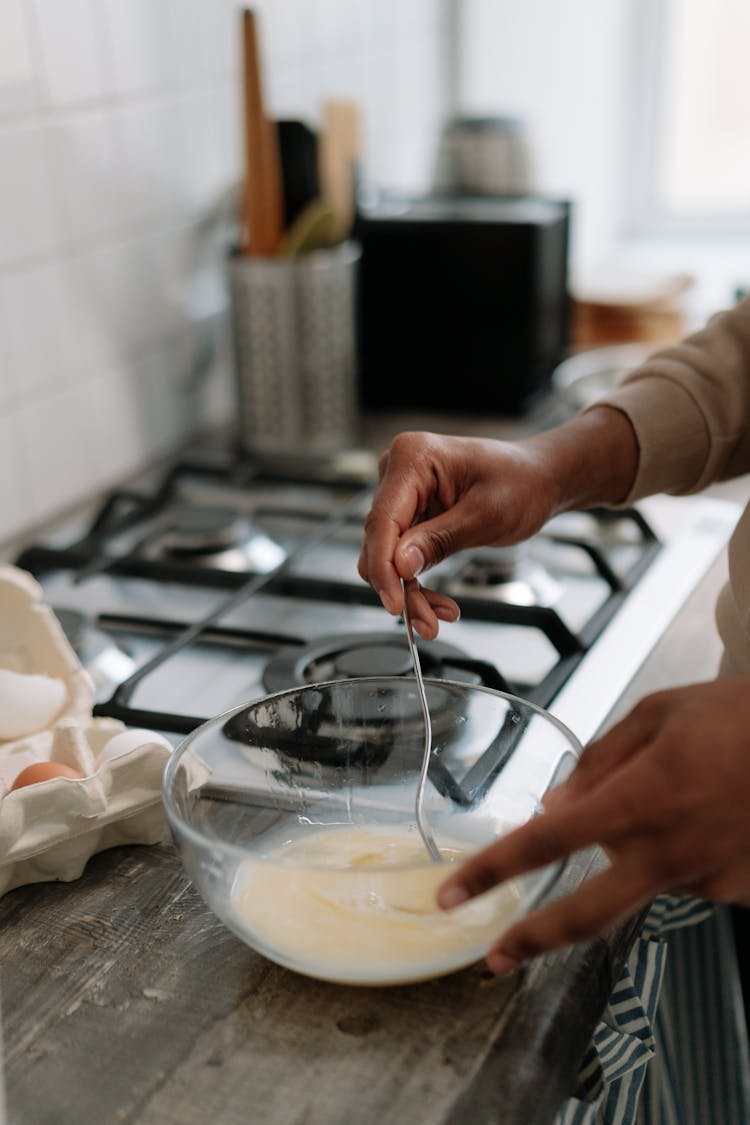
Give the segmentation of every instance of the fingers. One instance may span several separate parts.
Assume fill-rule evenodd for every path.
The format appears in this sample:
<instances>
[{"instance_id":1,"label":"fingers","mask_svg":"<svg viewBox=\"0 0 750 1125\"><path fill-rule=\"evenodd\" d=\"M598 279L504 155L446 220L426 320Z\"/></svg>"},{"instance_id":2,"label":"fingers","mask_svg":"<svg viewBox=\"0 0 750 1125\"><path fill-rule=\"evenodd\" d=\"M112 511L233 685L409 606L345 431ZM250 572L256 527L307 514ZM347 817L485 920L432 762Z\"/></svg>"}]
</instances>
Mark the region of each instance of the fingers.
<instances>
[{"instance_id":1,"label":"fingers","mask_svg":"<svg viewBox=\"0 0 750 1125\"><path fill-rule=\"evenodd\" d=\"M425 519L403 530L399 520L385 514L379 506L374 506L367 518L365 526L365 538L358 564L359 574L373 586L387 610L394 614L401 611L400 581L418 577L448 556L464 548L480 544L485 538L477 527L475 514L462 503L458 503L450 511L430 519Z\"/></svg>"},{"instance_id":2,"label":"fingers","mask_svg":"<svg viewBox=\"0 0 750 1125\"><path fill-rule=\"evenodd\" d=\"M438 904L447 910L517 875L546 866L591 845L618 839L629 832L633 835L642 830L641 791L637 767L627 766L598 790L556 805L507 834L465 862L438 890Z\"/></svg>"},{"instance_id":3,"label":"fingers","mask_svg":"<svg viewBox=\"0 0 750 1125\"><path fill-rule=\"evenodd\" d=\"M528 959L545 952L594 938L644 905L658 891L651 877L637 864L611 866L611 868L589 879L570 895L531 913L509 928L493 945L487 955L488 966L496 973L508 973Z\"/></svg>"},{"instance_id":4,"label":"fingers","mask_svg":"<svg viewBox=\"0 0 750 1125\"><path fill-rule=\"evenodd\" d=\"M562 801L570 801L594 790L625 762L651 740L657 731L663 711L663 695L654 695L644 700L606 733L587 745L574 769L567 779L546 795L543 802L546 809L557 808Z\"/></svg>"},{"instance_id":5,"label":"fingers","mask_svg":"<svg viewBox=\"0 0 750 1125\"><path fill-rule=\"evenodd\" d=\"M570 781L546 811L469 860L439 889L438 902L447 909L508 879L562 858L588 844L601 844L613 865L560 902L549 904L514 924L493 946L487 959L494 971L504 971L541 952L594 937L662 891L678 891L720 901L746 901L749 891L750 832L745 811L750 794L746 736L750 706L746 683L727 686L726 681L657 693L645 699L606 735L590 745Z\"/></svg>"},{"instance_id":6,"label":"fingers","mask_svg":"<svg viewBox=\"0 0 750 1125\"><path fill-rule=\"evenodd\" d=\"M371 508L365 520L363 545L358 566L361 577L373 586L390 613L399 613L401 605L400 578L412 579L462 547L476 545L485 540L489 517L480 504L467 503L462 493L476 473L476 445L467 439L446 439L432 434L406 433L397 436L380 463L380 482L374 494Z\"/></svg>"},{"instance_id":7,"label":"fingers","mask_svg":"<svg viewBox=\"0 0 750 1125\"><path fill-rule=\"evenodd\" d=\"M541 814L503 837L464 863L438 890L438 903L442 908L449 909L482 893L516 875L545 866L595 842L598 832L588 820L575 815L567 808Z\"/></svg>"},{"instance_id":8,"label":"fingers","mask_svg":"<svg viewBox=\"0 0 750 1125\"><path fill-rule=\"evenodd\" d=\"M380 505L374 505L365 523L365 537L358 564L359 575L371 584L378 594L386 609L393 614L400 613L402 603L400 581L415 579L438 560L434 554L427 555L423 543L429 532L422 523L418 525L419 530L409 531L412 520L404 528L402 520L409 514L410 508L401 509L401 513L395 516L386 512Z\"/></svg>"},{"instance_id":9,"label":"fingers","mask_svg":"<svg viewBox=\"0 0 750 1125\"><path fill-rule=\"evenodd\" d=\"M396 567L404 577L415 576L461 550L487 544L499 528L494 524L490 527L487 513L482 511L472 494L469 496L457 499L449 509L430 516L425 516L401 537L396 549L395 560Z\"/></svg>"},{"instance_id":10,"label":"fingers","mask_svg":"<svg viewBox=\"0 0 750 1125\"><path fill-rule=\"evenodd\" d=\"M399 539L423 513L435 489L435 477L431 464L429 435L405 434L396 436L389 450L381 456L379 464L379 484L374 495L371 508L365 520L363 545L358 566L360 576L373 586L387 610L394 614L401 612L402 601L400 579L416 577L424 567L425 559L417 553L407 557L405 550L401 551L401 570L395 569L394 556Z\"/></svg>"},{"instance_id":11,"label":"fingers","mask_svg":"<svg viewBox=\"0 0 750 1125\"><path fill-rule=\"evenodd\" d=\"M393 564L395 549L403 529L398 520L379 509L373 508L367 518L365 529L365 538L358 561L358 571L361 577L373 587L387 611L395 615L402 611L401 576Z\"/></svg>"},{"instance_id":12,"label":"fingers","mask_svg":"<svg viewBox=\"0 0 750 1125\"><path fill-rule=\"evenodd\" d=\"M407 583L407 596L412 627L424 640L434 640L438 633L440 621L455 622L460 618L460 611L456 602L450 597L422 587L415 579Z\"/></svg>"}]
</instances>

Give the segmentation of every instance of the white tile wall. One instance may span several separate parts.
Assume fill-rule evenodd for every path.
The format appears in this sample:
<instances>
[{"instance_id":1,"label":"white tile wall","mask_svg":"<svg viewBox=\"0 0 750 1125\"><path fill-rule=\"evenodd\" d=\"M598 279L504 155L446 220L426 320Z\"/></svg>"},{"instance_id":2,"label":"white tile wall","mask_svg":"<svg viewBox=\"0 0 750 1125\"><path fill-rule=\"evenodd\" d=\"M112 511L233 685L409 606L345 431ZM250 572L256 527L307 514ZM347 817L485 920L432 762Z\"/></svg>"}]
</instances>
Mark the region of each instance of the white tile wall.
<instances>
[{"instance_id":1,"label":"white tile wall","mask_svg":"<svg viewBox=\"0 0 750 1125\"><path fill-rule=\"evenodd\" d=\"M95 9L98 0L65 0L64 4L56 0L32 0L32 18L40 57L42 81L49 103L56 106L62 106L99 99L107 92L105 60L101 50L101 30Z\"/></svg>"},{"instance_id":2,"label":"white tile wall","mask_svg":"<svg viewBox=\"0 0 750 1125\"><path fill-rule=\"evenodd\" d=\"M68 312L65 268L59 260L54 259L0 275L0 303L4 310L5 363L13 400L25 405L34 402L63 383L68 365L74 362L75 338L70 335L71 322Z\"/></svg>"},{"instance_id":3,"label":"white tile wall","mask_svg":"<svg viewBox=\"0 0 750 1125\"><path fill-rule=\"evenodd\" d=\"M17 429L13 419L2 410L2 401L0 398L0 521L4 527L24 526L24 505L27 488L22 486L22 472Z\"/></svg>"},{"instance_id":4,"label":"white tile wall","mask_svg":"<svg viewBox=\"0 0 750 1125\"><path fill-rule=\"evenodd\" d=\"M61 240L54 198L49 124L46 120L38 124L11 125L0 128L0 267L51 253L57 248Z\"/></svg>"},{"instance_id":5,"label":"white tile wall","mask_svg":"<svg viewBox=\"0 0 750 1125\"><path fill-rule=\"evenodd\" d=\"M126 187L129 177L116 129L116 120L109 109L95 109L54 120L46 132L51 167L49 185L55 197L63 242L68 246L86 244L121 227L126 221Z\"/></svg>"},{"instance_id":6,"label":"white tile wall","mask_svg":"<svg viewBox=\"0 0 750 1125\"><path fill-rule=\"evenodd\" d=\"M3 0L0 4L0 74L2 78L0 85L0 115L17 113L30 110L37 104L39 96L38 77L32 58L31 48L27 35L23 8L24 0Z\"/></svg>"},{"instance_id":7,"label":"white tile wall","mask_svg":"<svg viewBox=\"0 0 750 1125\"><path fill-rule=\"evenodd\" d=\"M231 238L241 160L239 4L231 0L0 0L0 545L174 447L191 431L230 416L233 400L223 274L224 249ZM355 96L362 104L365 169L383 187L421 188L429 181L432 154L442 116L441 46L444 0L256 0L266 94L274 116L299 116L315 127L324 97ZM207 325L214 330L216 358L211 370L196 381L191 370Z\"/></svg>"},{"instance_id":8,"label":"white tile wall","mask_svg":"<svg viewBox=\"0 0 750 1125\"><path fill-rule=\"evenodd\" d=\"M154 13L157 6L148 0L103 0L108 32L109 58L111 63L112 83L116 93L123 96L158 90L161 81L160 58L161 43L156 38Z\"/></svg>"}]
</instances>

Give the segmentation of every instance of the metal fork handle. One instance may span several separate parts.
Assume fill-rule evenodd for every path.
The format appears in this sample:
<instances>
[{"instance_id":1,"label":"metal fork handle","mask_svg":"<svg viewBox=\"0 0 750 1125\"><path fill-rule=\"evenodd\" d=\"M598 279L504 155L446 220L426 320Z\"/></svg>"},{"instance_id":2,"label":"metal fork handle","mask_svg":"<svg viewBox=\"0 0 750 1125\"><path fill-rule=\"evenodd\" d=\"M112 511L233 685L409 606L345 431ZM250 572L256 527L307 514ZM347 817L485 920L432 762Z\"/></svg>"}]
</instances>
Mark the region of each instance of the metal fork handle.
<instances>
[{"instance_id":1,"label":"metal fork handle","mask_svg":"<svg viewBox=\"0 0 750 1125\"><path fill-rule=\"evenodd\" d=\"M416 683L424 721L424 746L420 773L414 808L417 827L426 848L432 860L441 861L441 855L425 817L423 805L432 747L432 727L420 661L407 604L406 583L401 579L403 599L403 615Z\"/></svg>"}]
</instances>

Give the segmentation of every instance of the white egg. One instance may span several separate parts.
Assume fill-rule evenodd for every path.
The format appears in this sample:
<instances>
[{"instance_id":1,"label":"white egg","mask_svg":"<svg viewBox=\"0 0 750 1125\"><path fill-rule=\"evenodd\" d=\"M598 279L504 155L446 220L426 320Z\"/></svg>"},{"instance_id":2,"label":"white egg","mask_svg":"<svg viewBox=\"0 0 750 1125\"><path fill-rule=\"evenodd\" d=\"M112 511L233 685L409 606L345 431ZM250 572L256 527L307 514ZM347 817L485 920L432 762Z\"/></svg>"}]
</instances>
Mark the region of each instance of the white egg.
<instances>
[{"instance_id":1,"label":"white egg","mask_svg":"<svg viewBox=\"0 0 750 1125\"><path fill-rule=\"evenodd\" d=\"M61 711L67 699L67 687L61 679L40 674L26 674L0 668L0 741L24 737L47 728Z\"/></svg>"},{"instance_id":2,"label":"white egg","mask_svg":"<svg viewBox=\"0 0 750 1125\"><path fill-rule=\"evenodd\" d=\"M122 756L141 746L151 743L161 744L171 751L172 747L168 740L156 732L144 729L133 728L124 730L108 740L99 753L98 761L109 761Z\"/></svg>"}]
</instances>

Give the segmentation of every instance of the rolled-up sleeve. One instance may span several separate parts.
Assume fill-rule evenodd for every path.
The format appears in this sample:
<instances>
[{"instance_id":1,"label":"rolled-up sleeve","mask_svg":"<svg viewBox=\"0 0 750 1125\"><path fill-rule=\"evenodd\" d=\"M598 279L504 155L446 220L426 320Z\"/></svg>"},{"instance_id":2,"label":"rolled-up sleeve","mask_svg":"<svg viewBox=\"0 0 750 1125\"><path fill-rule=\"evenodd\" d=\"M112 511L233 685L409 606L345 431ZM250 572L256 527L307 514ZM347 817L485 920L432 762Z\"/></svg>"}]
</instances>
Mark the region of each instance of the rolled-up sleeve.
<instances>
[{"instance_id":1,"label":"rolled-up sleeve","mask_svg":"<svg viewBox=\"0 0 750 1125\"><path fill-rule=\"evenodd\" d=\"M738 476L750 470L750 297L735 307L713 317L706 327L679 344L655 353L645 364L626 374L616 389L596 402L621 410L632 423L639 445L639 466L627 503L658 492L685 494L699 491L713 482Z\"/></svg>"}]
</instances>

